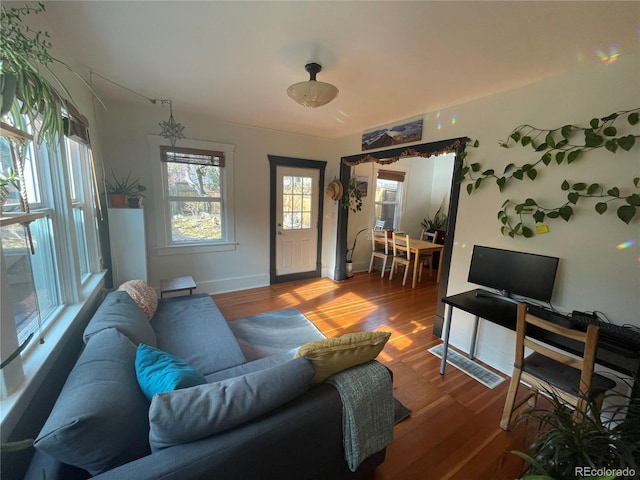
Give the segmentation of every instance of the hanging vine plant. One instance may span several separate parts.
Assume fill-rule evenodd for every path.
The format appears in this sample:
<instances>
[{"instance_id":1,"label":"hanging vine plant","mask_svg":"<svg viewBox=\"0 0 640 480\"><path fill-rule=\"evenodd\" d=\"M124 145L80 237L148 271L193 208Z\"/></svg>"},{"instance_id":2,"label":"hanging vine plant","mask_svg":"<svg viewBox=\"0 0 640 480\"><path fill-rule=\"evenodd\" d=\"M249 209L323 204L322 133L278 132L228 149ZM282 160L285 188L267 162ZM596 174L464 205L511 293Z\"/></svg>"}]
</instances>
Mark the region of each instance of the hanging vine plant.
<instances>
[{"instance_id":1,"label":"hanging vine plant","mask_svg":"<svg viewBox=\"0 0 640 480\"><path fill-rule=\"evenodd\" d=\"M468 163L464 160L461 180L469 182L465 188L470 195L488 180L493 179L501 192L511 180L537 180L539 169L551 166L554 162L559 165L563 163L572 164L589 151L603 148L614 154L620 149L628 152L635 146L640 135L629 133L619 133L620 123L626 121L632 128L640 123L640 108L613 113L602 118L592 118L588 128L568 125L553 129L543 129L526 124L516 127L509 135L507 140L499 142L500 146L507 148L518 145L542 154L537 161L518 166L513 163L508 164L499 176L494 169L483 170L479 163ZM529 197L523 202L517 202L507 198L497 216L502 225L501 232L512 237L519 235L526 237L534 236L534 230L525 224L528 215L540 225L546 219L560 218L568 222L575 214L572 205L576 205L581 198L592 198L600 200L595 204L595 210L599 215L607 212L611 203L619 204L616 210L617 217L626 224L630 223L635 216L640 205L640 176L632 180L633 185L624 190L618 186L606 186L600 183L572 182L565 179L560 186L561 190L567 192L567 201L559 206L545 207L541 201Z\"/></svg>"}]
</instances>

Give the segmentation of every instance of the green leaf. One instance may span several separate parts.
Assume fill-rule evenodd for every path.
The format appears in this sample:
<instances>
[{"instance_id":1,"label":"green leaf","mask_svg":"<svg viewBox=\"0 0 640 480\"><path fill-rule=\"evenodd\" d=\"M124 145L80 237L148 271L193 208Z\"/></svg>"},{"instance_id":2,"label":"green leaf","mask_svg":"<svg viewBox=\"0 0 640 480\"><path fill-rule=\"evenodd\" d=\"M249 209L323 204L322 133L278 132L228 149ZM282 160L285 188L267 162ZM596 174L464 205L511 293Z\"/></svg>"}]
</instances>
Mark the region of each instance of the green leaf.
<instances>
[{"instance_id":1,"label":"green leaf","mask_svg":"<svg viewBox=\"0 0 640 480\"><path fill-rule=\"evenodd\" d=\"M527 136L522 137L520 144L521 143L524 147L525 146L531 143L532 140L531 137Z\"/></svg>"},{"instance_id":2,"label":"green leaf","mask_svg":"<svg viewBox=\"0 0 640 480\"><path fill-rule=\"evenodd\" d=\"M559 214L561 218L568 222L571 217L573 214L573 209L569 206L568 205L561 207L559 210Z\"/></svg>"},{"instance_id":3,"label":"green leaf","mask_svg":"<svg viewBox=\"0 0 640 480\"><path fill-rule=\"evenodd\" d=\"M481 167L482 166L478 163L474 163L470 165L471 169L473 172L477 172L480 171Z\"/></svg>"},{"instance_id":4,"label":"green leaf","mask_svg":"<svg viewBox=\"0 0 640 480\"><path fill-rule=\"evenodd\" d=\"M466 189L468 194L470 195L472 193L473 189L473 184L467 184Z\"/></svg>"},{"instance_id":5,"label":"green leaf","mask_svg":"<svg viewBox=\"0 0 640 480\"><path fill-rule=\"evenodd\" d=\"M564 191L566 191L570 189L570 183L566 180L564 180L561 186L561 189Z\"/></svg>"},{"instance_id":6,"label":"green leaf","mask_svg":"<svg viewBox=\"0 0 640 480\"><path fill-rule=\"evenodd\" d=\"M519 214L522 213L525 208L525 205L523 204L516 204L514 208L515 212Z\"/></svg>"},{"instance_id":7,"label":"green leaf","mask_svg":"<svg viewBox=\"0 0 640 480\"><path fill-rule=\"evenodd\" d=\"M635 143L635 139L634 135L627 135L629 136L622 137L618 139L618 143L620 147L627 151L628 151L632 148Z\"/></svg>"},{"instance_id":8,"label":"green leaf","mask_svg":"<svg viewBox=\"0 0 640 480\"><path fill-rule=\"evenodd\" d=\"M528 227L524 226L523 225L522 231L522 235L526 238L530 238L534 236L534 234L533 230Z\"/></svg>"},{"instance_id":9,"label":"green leaf","mask_svg":"<svg viewBox=\"0 0 640 480\"><path fill-rule=\"evenodd\" d=\"M545 138L545 142L548 147L553 148L555 148L556 144L551 131L550 131Z\"/></svg>"},{"instance_id":10,"label":"green leaf","mask_svg":"<svg viewBox=\"0 0 640 480\"><path fill-rule=\"evenodd\" d=\"M640 177L635 177L633 180L634 186L637 187L639 186L640 182Z\"/></svg>"},{"instance_id":11,"label":"green leaf","mask_svg":"<svg viewBox=\"0 0 640 480\"><path fill-rule=\"evenodd\" d=\"M506 173L516 167L514 163L511 163L507 165L504 170L503 173Z\"/></svg>"},{"instance_id":12,"label":"green leaf","mask_svg":"<svg viewBox=\"0 0 640 480\"><path fill-rule=\"evenodd\" d=\"M601 215L607 211L608 206L606 202L600 202L595 205L595 209L597 213L601 214Z\"/></svg>"},{"instance_id":13,"label":"green leaf","mask_svg":"<svg viewBox=\"0 0 640 480\"><path fill-rule=\"evenodd\" d=\"M611 126L608 126L610 127L606 127L603 131L603 134L606 136L612 137L616 135L617 135L617 130L615 127Z\"/></svg>"},{"instance_id":14,"label":"green leaf","mask_svg":"<svg viewBox=\"0 0 640 480\"><path fill-rule=\"evenodd\" d=\"M537 204L535 200L531 198L527 198L524 203L524 205L529 206L537 206Z\"/></svg>"},{"instance_id":15,"label":"green leaf","mask_svg":"<svg viewBox=\"0 0 640 480\"><path fill-rule=\"evenodd\" d=\"M533 217L536 222L537 223L541 223L543 222L545 217L545 213L541 210L538 210L532 214Z\"/></svg>"},{"instance_id":16,"label":"green leaf","mask_svg":"<svg viewBox=\"0 0 640 480\"><path fill-rule=\"evenodd\" d=\"M575 183L572 185L572 189L578 191L582 191L586 189L587 188L587 184L582 182L577 182L579 183Z\"/></svg>"},{"instance_id":17,"label":"green leaf","mask_svg":"<svg viewBox=\"0 0 640 480\"><path fill-rule=\"evenodd\" d=\"M618 144L616 140L614 139L610 140L608 140L605 144L605 148L609 151L613 153L615 153L616 152L618 148Z\"/></svg>"},{"instance_id":18,"label":"green leaf","mask_svg":"<svg viewBox=\"0 0 640 480\"><path fill-rule=\"evenodd\" d=\"M564 139L562 140L556 144L556 149L560 149L565 147L568 143L568 140L566 139Z\"/></svg>"},{"instance_id":19,"label":"green leaf","mask_svg":"<svg viewBox=\"0 0 640 480\"><path fill-rule=\"evenodd\" d=\"M542 143L536 147L535 150L538 151L543 151L547 149L548 147L548 145L546 143Z\"/></svg>"},{"instance_id":20,"label":"green leaf","mask_svg":"<svg viewBox=\"0 0 640 480\"><path fill-rule=\"evenodd\" d=\"M506 184L506 179L505 177L501 177L497 179L496 182L498 186L501 192Z\"/></svg>"},{"instance_id":21,"label":"green leaf","mask_svg":"<svg viewBox=\"0 0 640 480\"><path fill-rule=\"evenodd\" d=\"M567 158L568 163L571 163L575 161L579 156L582 152L583 151L578 149L570 152Z\"/></svg>"},{"instance_id":22,"label":"green leaf","mask_svg":"<svg viewBox=\"0 0 640 480\"><path fill-rule=\"evenodd\" d=\"M499 210L497 214L497 218L499 221L502 217L506 216L506 212L503 210Z\"/></svg>"},{"instance_id":23,"label":"green leaf","mask_svg":"<svg viewBox=\"0 0 640 480\"><path fill-rule=\"evenodd\" d=\"M501 218L501 223L505 225L508 223L509 219L506 215L505 216Z\"/></svg>"},{"instance_id":24,"label":"green leaf","mask_svg":"<svg viewBox=\"0 0 640 480\"><path fill-rule=\"evenodd\" d=\"M621 220L627 224L629 224L635 215L636 213L636 207L629 205L622 205L617 210L617 215Z\"/></svg>"},{"instance_id":25,"label":"green leaf","mask_svg":"<svg viewBox=\"0 0 640 480\"><path fill-rule=\"evenodd\" d=\"M632 113L627 117L628 119L628 121L631 125L635 125L639 122L640 118L639 111L638 113L637 111Z\"/></svg>"},{"instance_id":26,"label":"green leaf","mask_svg":"<svg viewBox=\"0 0 640 480\"><path fill-rule=\"evenodd\" d=\"M525 164L521 167L524 172L525 172L531 169L532 167L532 165L530 164Z\"/></svg>"},{"instance_id":27,"label":"green leaf","mask_svg":"<svg viewBox=\"0 0 640 480\"><path fill-rule=\"evenodd\" d=\"M548 166L551 162L552 156L550 152L546 152L541 158L541 160L545 166Z\"/></svg>"},{"instance_id":28,"label":"green leaf","mask_svg":"<svg viewBox=\"0 0 640 480\"><path fill-rule=\"evenodd\" d=\"M557 164L561 164L565 157L565 152L561 151L556 154L556 160Z\"/></svg>"},{"instance_id":29,"label":"green leaf","mask_svg":"<svg viewBox=\"0 0 640 480\"><path fill-rule=\"evenodd\" d=\"M522 227L523 226L521 222L519 223L517 223L513 229L513 233L516 234L520 234Z\"/></svg>"},{"instance_id":30,"label":"green leaf","mask_svg":"<svg viewBox=\"0 0 640 480\"><path fill-rule=\"evenodd\" d=\"M515 131L509 136L517 143L521 139L521 135L519 131Z\"/></svg>"},{"instance_id":31,"label":"green leaf","mask_svg":"<svg viewBox=\"0 0 640 480\"><path fill-rule=\"evenodd\" d=\"M494 174L494 170L493 169L489 169L482 172L483 177L484 176L490 176Z\"/></svg>"},{"instance_id":32,"label":"green leaf","mask_svg":"<svg viewBox=\"0 0 640 480\"><path fill-rule=\"evenodd\" d=\"M547 213L547 217L554 219L559 217L560 215L559 211L555 210L548 212Z\"/></svg>"},{"instance_id":33,"label":"green leaf","mask_svg":"<svg viewBox=\"0 0 640 480\"><path fill-rule=\"evenodd\" d=\"M599 184L597 183L593 183L588 187L587 192L587 194L591 195L598 191L601 188Z\"/></svg>"},{"instance_id":34,"label":"green leaf","mask_svg":"<svg viewBox=\"0 0 640 480\"><path fill-rule=\"evenodd\" d=\"M504 235L508 234L509 230L510 229L506 226L502 226L500 230L501 230L501 234Z\"/></svg>"},{"instance_id":35,"label":"green leaf","mask_svg":"<svg viewBox=\"0 0 640 480\"><path fill-rule=\"evenodd\" d=\"M483 179L482 178L478 178L477 180L476 178L475 185L474 184L476 190L477 189L479 188L481 184Z\"/></svg>"},{"instance_id":36,"label":"green leaf","mask_svg":"<svg viewBox=\"0 0 640 480\"><path fill-rule=\"evenodd\" d=\"M604 137L596 134L591 130L585 130L585 146L591 148L595 148L601 145L604 141Z\"/></svg>"},{"instance_id":37,"label":"green leaf","mask_svg":"<svg viewBox=\"0 0 640 480\"><path fill-rule=\"evenodd\" d=\"M524 174L523 170L519 169L513 173L513 177L519 180L522 180L524 175Z\"/></svg>"},{"instance_id":38,"label":"green leaf","mask_svg":"<svg viewBox=\"0 0 640 480\"><path fill-rule=\"evenodd\" d=\"M469 168L468 166L464 166L461 172L462 177L465 177L469 172Z\"/></svg>"},{"instance_id":39,"label":"green leaf","mask_svg":"<svg viewBox=\"0 0 640 480\"><path fill-rule=\"evenodd\" d=\"M577 192L570 192L567 196L569 202L570 202L573 204L577 204L578 201L580 196Z\"/></svg>"},{"instance_id":40,"label":"green leaf","mask_svg":"<svg viewBox=\"0 0 640 480\"><path fill-rule=\"evenodd\" d=\"M537 170L533 168L527 171L527 175L531 180L535 180L535 179L537 176Z\"/></svg>"},{"instance_id":41,"label":"green leaf","mask_svg":"<svg viewBox=\"0 0 640 480\"><path fill-rule=\"evenodd\" d=\"M473 144L473 147L478 148L480 144L479 142L480 141L476 139Z\"/></svg>"},{"instance_id":42,"label":"green leaf","mask_svg":"<svg viewBox=\"0 0 640 480\"><path fill-rule=\"evenodd\" d=\"M590 122L590 124L591 128L596 129L598 128L599 124L599 119L597 118L593 118Z\"/></svg>"},{"instance_id":43,"label":"green leaf","mask_svg":"<svg viewBox=\"0 0 640 480\"><path fill-rule=\"evenodd\" d=\"M570 125L566 125L561 128L561 134L563 138L568 139L572 131L573 127Z\"/></svg>"},{"instance_id":44,"label":"green leaf","mask_svg":"<svg viewBox=\"0 0 640 480\"><path fill-rule=\"evenodd\" d=\"M632 194L625 199L629 205L636 206L640 206L640 195L638 194Z\"/></svg>"},{"instance_id":45,"label":"green leaf","mask_svg":"<svg viewBox=\"0 0 640 480\"><path fill-rule=\"evenodd\" d=\"M607 194L611 196L618 197L620 196L620 192L618 187L613 187L607 191Z\"/></svg>"}]
</instances>

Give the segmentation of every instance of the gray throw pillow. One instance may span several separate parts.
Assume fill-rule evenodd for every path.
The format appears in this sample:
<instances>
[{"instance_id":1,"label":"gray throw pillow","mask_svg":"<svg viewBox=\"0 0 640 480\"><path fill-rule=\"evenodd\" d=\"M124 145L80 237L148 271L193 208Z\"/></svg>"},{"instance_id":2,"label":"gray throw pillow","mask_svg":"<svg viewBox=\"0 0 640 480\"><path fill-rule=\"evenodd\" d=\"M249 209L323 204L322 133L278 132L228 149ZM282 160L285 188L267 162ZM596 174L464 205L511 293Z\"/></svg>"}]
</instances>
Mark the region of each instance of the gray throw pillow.
<instances>
[{"instance_id":1,"label":"gray throw pillow","mask_svg":"<svg viewBox=\"0 0 640 480\"><path fill-rule=\"evenodd\" d=\"M156 335L147 318L144 312L130 296L126 291L115 291L108 294L96 311L85 329L83 338L85 343L95 334L105 329L111 328L115 328L128 337L136 346L141 343L149 345L153 347L157 347L157 340Z\"/></svg>"},{"instance_id":2,"label":"gray throw pillow","mask_svg":"<svg viewBox=\"0 0 640 480\"><path fill-rule=\"evenodd\" d=\"M71 372L59 396L49 417L35 441L36 448L64 463L84 469L95 475L149 454L148 433L148 402L138 385L135 369L136 346L120 332L112 328L92 335L85 348Z\"/></svg>"},{"instance_id":3,"label":"gray throw pillow","mask_svg":"<svg viewBox=\"0 0 640 480\"><path fill-rule=\"evenodd\" d=\"M150 429L149 440L153 451L179 444L194 441L241 424L268 412L302 394L308 390L314 371L312 364L302 357L277 366L218 382L154 395L149 412Z\"/></svg>"}]
</instances>

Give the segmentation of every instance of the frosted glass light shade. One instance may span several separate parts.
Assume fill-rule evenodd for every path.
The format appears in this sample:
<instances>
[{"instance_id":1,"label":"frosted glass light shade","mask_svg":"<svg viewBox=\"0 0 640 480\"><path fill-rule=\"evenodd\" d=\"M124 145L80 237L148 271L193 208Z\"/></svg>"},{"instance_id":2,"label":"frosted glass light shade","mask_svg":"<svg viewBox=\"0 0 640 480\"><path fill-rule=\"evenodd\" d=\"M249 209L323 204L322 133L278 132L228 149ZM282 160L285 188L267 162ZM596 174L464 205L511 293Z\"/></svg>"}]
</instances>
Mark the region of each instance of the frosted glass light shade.
<instances>
[{"instance_id":1,"label":"frosted glass light shade","mask_svg":"<svg viewBox=\"0 0 640 480\"><path fill-rule=\"evenodd\" d=\"M334 85L324 82L313 80L295 83L288 88L287 93L294 101L304 106L314 108L322 106L332 101L337 96L339 91Z\"/></svg>"}]
</instances>

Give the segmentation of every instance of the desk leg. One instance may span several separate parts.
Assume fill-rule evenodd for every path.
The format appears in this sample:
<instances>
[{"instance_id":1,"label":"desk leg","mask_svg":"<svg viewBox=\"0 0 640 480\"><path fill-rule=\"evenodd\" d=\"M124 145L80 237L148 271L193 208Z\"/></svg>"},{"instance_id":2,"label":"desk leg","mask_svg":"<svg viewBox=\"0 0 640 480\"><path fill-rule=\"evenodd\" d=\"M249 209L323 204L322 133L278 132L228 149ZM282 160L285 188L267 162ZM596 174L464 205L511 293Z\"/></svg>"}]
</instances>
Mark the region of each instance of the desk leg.
<instances>
[{"instance_id":1,"label":"desk leg","mask_svg":"<svg viewBox=\"0 0 640 480\"><path fill-rule=\"evenodd\" d=\"M437 283L440 283L440 278L442 270L443 254L443 249L440 250L439 258L439 262L437 276Z\"/></svg>"},{"instance_id":2,"label":"desk leg","mask_svg":"<svg viewBox=\"0 0 640 480\"><path fill-rule=\"evenodd\" d=\"M452 314L453 308L451 305L447 305L447 313L444 327L443 344L443 348L440 369L440 374L444 375L447 357L450 331L452 318Z\"/></svg>"},{"instance_id":3,"label":"desk leg","mask_svg":"<svg viewBox=\"0 0 640 480\"><path fill-rule=\"evenodd\" d=\"M469 358L473 360L475 355L476 342L477 338L477 334L479 322L479 317L475 316L474 324L474 328L472 334L472 336L470 348Z\"/></svg>"}]
</instances>

